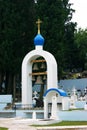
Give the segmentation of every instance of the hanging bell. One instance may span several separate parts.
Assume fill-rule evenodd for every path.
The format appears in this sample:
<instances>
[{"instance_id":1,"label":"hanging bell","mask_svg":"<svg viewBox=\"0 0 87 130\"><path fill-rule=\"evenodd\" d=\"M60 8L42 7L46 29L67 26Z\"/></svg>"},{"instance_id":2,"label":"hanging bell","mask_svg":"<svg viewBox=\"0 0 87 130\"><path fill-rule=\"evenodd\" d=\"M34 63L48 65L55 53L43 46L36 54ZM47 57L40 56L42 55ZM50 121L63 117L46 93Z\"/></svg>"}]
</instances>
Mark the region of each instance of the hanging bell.
<instances>
[{"instance_id":1,"label":"hanging bell","mask_svg":"<svg viewBox=\"0 0 87 130\"><path fill-rule=\"evenodd\" d=\"M35 84L43 84L43 82L41 76L38 76L36 81Z\"/></svg>"},{"instance_id":2,"label":"hanging bell","mask_svg":"<svg viewBox=\"0 0 87 130\"><path fill-rule=\"evenodd\" d=\"M45 69L46 68L44 63L43 62L40 68L42 69Z\"/></svg>"},{"instance_id":3,"label":"hanging bell","mask_svg":"<svg viewBox=\"0 0 87 130\"><path fill-rule=\"evenodd\" d=\"M38 68L37 64L34 64L33 69L34 70L38 70Z\"/></svg>"},{"instance_id":4,"label":"hanging bell","mask_svg":"<svg viewBox=\"0 0 87 130\"><path fill-rule=\"evenodd\" d=\"M43 80L47 80L45 79L47 78L45 74L43 77Z\"/></svg>"}]
</instances>

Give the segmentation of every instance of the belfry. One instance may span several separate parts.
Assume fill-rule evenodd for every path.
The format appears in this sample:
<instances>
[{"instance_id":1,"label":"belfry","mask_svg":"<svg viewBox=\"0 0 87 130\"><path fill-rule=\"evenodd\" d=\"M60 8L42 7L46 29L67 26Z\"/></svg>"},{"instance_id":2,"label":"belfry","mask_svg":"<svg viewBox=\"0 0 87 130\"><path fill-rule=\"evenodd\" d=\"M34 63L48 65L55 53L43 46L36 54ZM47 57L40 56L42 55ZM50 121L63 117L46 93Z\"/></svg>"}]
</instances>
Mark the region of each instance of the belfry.
<instances>
[{"instance_id":1,"label":"belfry","mask_svg":"<svg viewBox=\"0 0 87 130\"><path fill-rule=\"evenodd\" d=\"M26 105L26 104L31 106L32 108L33 106L33 99L32 101L33 93L32 91L33 83L32 81L36 79L35 83L36 82L41 81L40 79L45 76L46 76L46 90L44 94L43 95L44 99L47 95L49 100L50 97L50 101L52 100L51 96L56 96L57 94L55 93L59 93L62 96L66 96L66 93L62 91L58 90L58 82L57 75L58 77L57 71L58 73L57 67L57 63L53 55L50 53L44 50L43 49L44 41L45 41L43 37L40 33L40 25L42 21L39 18L37 22L36 22L38 26L38 32L34 39L34 41L35 49L29 52L24 58L22 64L22 104L25 105ZM36 68L37 70L36 63L39 63L38 67L39 66L43 63L45 64L46 68L46 70L45 68L43 72L41 69L38 69L38 71L35 71ZM48 109L46 104L49 102L46 100L45 99L44 108L45 114L45 118L47 118L47 109Z\"/></svg>"},{"instance_id":2,"label":"belfry","mask_svg":"<svg viewBox=\"0 0 87 130\"><path fill-rule=\"evenodd\" d=\"M38 26L38 33L35 37L34 40L35 50L30 51L24 58L23 60L22 67L22 103L25 104L32 104L32 75L35 76L33 75L38 75L37 73L35 73L33 74L32 71L33 63L38 62L40 61L35 60L40 57L44 58L45 62L46 62L47 70L48 71L44 72L47 76L47 88L45 89L54 88L52 87L57 88L57 64L55 59L53 55L48 52L43 50L44 40L44 39L40 33L40 24L41 22L39 18L37 22ZM43 74L42 72L40 73L39 71L39 75L42 75ZM42 60L41 62L43 62Z\"/></svg>"}]
</instances>

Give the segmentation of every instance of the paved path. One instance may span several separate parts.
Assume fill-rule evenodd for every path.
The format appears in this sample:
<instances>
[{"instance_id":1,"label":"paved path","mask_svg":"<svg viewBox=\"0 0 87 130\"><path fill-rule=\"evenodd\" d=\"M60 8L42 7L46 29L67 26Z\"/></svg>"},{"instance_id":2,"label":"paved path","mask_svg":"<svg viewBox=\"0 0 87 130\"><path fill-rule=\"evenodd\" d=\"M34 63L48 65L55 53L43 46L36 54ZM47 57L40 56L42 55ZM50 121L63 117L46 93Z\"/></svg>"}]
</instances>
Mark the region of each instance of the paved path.
<instances>
[{"instance_id":1,"label":"paved path","mask_svg":"<svg viewBox=\"0 0 87 130\"><path fill-rule=\"evenodd\" d=\"M18 118L0 118L0 127L5 127L10 129L8 130L37 130L35 127L29 126L33 124L33 120L26 119Z\"/></svg>"},{"instance_id":2,"label":"paved path","mask_svg":"<svg viewBox=\"0 0 87 130\"><path fill-rule=\"evenodd\" d=\"M0 118L0 127L5 127L10 129L7 130L87 130L87 126L64 126L50 127L38 127L36 128L31 126L31 125L37 123L35 124L40 124L40 121L38 120L30 119L16 118Z\"/></svg>"}]
</instances>

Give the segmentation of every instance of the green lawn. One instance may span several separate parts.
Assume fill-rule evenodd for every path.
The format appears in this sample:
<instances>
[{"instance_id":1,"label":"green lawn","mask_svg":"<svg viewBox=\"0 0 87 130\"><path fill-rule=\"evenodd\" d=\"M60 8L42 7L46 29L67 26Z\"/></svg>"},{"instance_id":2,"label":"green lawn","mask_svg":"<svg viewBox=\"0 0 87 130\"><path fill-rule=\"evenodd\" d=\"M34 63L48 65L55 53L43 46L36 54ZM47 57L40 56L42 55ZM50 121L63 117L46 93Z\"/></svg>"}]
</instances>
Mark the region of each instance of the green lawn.
<instances>
[{"instance_id":1,"label":"green lawn","mask_svg":"<svg viewBox=\"0 0 87 130\"><path fill-rule=\"evenodd\" d=\"M87 125L87 121L62 121L57 123L46 125L45 125L42 127L47 126L70 126L83 125ZM32 125L37 127L38 126L38 127L41 126L43 125L34 125Z\"/></svg>"},{"instance_id":2,"label":"green lawn","mask_svg":"<svg viewBox=\"0 0 87 130\"><path fill-rule=\"evenodd\" d=\"M87 125L87 121L64 121L57 123L49 125L52 126L66 126L79 125Z\"/></svg>"},{"instance_id":3,"label":"green lawn","mask_svg":"<svg viewBox=\"0 0 87 130\"><path fill-rule=\"evenodd\" d=\"M4 128L0 127L0 130L8 130L8 128Z\"/></svg>"}]
</instances>

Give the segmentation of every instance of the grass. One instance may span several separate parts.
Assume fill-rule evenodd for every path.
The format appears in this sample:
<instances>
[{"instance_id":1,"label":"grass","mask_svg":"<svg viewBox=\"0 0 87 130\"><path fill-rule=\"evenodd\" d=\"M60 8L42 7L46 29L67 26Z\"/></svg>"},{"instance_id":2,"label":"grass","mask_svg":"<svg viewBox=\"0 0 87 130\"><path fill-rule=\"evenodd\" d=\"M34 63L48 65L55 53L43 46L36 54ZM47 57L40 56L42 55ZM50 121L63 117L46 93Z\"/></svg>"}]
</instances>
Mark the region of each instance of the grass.
<instances>
[{"instance_id":1,"label":"grass","mask_svg":"<svg viewBox=\"0 0 87 130\"><path fill-rule=\"evenodd\" d=\"M80 110L84 110L84 108L76 108L74 109L70 109L67 111L71 111Z\"/></svg>"},{"instance_id":2,"label":"grass","mask_svg":"<svg viewBox=\"0 0 87 130\"><path fill-rule=\"evenodd\" d=\"M8 128L4 128L0 127L0 130L8 130Z\"/></svg>"},{"instance_id":3,"label":"grass","mask_svg":"<svg viewBox=\"0 0 87 130\"><path fill-rule=\"evenodd\" d=\"M83 125L87 125L87 121L62 121L57 123L41 126L43 125L32 125L36 127L42 126L40 127L49 126L70 126Z\"/></svg>"},{"instance_id":4,"label":"grass","mask_svg":"<svg viewBox=\"0 0 87 130\"><path fill-rule=\"evenodd\" d=\"M87 121L64 121L57 123L49 125L51 126L72 126L75 125L73 126L80 125L87 125Z\"/></svg>"}]
</instances>

